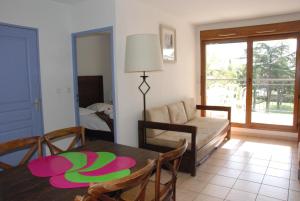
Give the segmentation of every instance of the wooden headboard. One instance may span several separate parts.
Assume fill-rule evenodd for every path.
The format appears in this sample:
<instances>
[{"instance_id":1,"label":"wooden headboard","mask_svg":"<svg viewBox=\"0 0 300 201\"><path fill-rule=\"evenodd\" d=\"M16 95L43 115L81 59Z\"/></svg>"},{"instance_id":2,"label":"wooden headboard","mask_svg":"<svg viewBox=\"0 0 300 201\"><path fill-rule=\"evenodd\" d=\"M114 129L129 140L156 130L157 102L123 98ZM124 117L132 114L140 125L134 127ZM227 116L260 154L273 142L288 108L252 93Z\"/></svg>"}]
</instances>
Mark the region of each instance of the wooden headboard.
<instances>
[{"instance_id":1,"label":"wooden headboard","mask_svg":"<svg viewBox=\"0 0 300 201\"><path fill-rule=\"evenodd\" d=\"M79 106L82 107L86 107L95 103L100 103L104 102L103 91L103 77L101 76L78 76L78 86Z\"/></svg>"}]
</instances>

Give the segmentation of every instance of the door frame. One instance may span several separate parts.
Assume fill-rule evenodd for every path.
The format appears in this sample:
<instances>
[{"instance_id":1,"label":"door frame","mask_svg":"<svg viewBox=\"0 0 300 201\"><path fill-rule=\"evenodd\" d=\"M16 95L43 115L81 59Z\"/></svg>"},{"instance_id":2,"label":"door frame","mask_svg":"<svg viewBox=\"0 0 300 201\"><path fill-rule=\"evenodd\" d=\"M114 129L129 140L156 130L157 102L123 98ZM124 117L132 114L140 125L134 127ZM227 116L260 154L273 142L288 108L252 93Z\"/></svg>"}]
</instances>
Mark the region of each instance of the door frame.
<instances>
[{"instance_id":1,"label":"door frame","mask_svg":"<svg viewBox=\"0 0 300 201\"><path fill-rule=\"evenodd\" d=\"M40 105L39 120L42 122L39 122L40 126L38 133L32 135L44 136L44 124L43 105L43 99L41 85L41 76L40 65L40 61L39 34L39 29L37 28L20 25L12 24L4 22L0 22L1 27L2 26L5 26L15 28L25 29L30 30L35 32L36 40L36 55L37 59L36 68L37 66L36 70L38 86L37 91L37 95L40 99Z\"/></svg>"},{"instance_id":2,"label":"door frame","mask_svg":"<svg viewBox=\"0 0 300 201\"><path fill-rule=\"evenodd\" d=\"M201 58L200 65L200 82L201 86L200 90L201 98L201 104L206 105L206 44L219 43L242 42L247 42L247 62L246 69L247 67L246 84L247 88L246 89L246 120L245 124L239 123L232 123L232 126L236 127L256 129L282 131L297 132L298 127L297 122L300 114L298 114L299 102L300 93L298 92L300 88L300 33L287 33L283 34L272 35L262 36L253 36L233 38L226 39L222 39L202 40L200 37L200 48L201 52L200 57ZM259 40L272 40L279 39L290 38L292 37L297 39L296 61L295 78L294 108L293 115L293 126L277 125L271 124L255 123L251 122L252 95L253 71L253 42ZM201 115L205 117L205 111L201 111Z\"/></svg>"},{"instance_id":3,"label":"door frame","mask_svg":"<svg viewBox=\"0 0 300 201\"><path fill-rule=\"evenodd\" d=\"M77 66L78 68L77 59L77 49L76 38L80 36L85 36L96 33L109 33L110 37L111 60L112 72L112 99L114 107L114 112L113 116L115 120L116 118L116 111L115 107L116 103L115 79L115 72L114 51L114 35L113 26L108 26L110 27L106 27L94 29L73 33L71 34L72 44L72 51L73 71L73 78L74 98L75 119L75 121L77 126L79 126L79 116L78 85L78 73ZM116 121L114 121L114 129L116 132ZM116 137L116 133L114 133L114 137Z\"/></svg>"}]
</instances>

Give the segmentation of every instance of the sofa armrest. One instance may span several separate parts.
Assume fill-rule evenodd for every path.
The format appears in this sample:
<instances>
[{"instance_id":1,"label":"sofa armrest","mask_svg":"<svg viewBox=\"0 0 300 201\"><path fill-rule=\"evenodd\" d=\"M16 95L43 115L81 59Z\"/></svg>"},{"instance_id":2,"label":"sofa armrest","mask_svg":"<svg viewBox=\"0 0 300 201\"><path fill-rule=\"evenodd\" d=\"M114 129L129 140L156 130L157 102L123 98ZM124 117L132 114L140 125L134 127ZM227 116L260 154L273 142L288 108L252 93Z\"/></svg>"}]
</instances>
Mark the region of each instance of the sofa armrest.
<instances>
[{"instance_id":1,"label":"sofa armrest","mask_svg":"<svg viewBox=\"0 0 300 201\"><path fill-rule=\"evenodd\" d=\"M227 112L227 117L230 122L231 122L231 107L219 106L214 106L200 105L196 105L196 109L199 110L210 110L219 111L223 111Z\"/></svg>"},{"instance_id":2,"label":"sofa armrest","mask_svg":"<svg viewBox=\"0 0 300 201\"><path fill-rule=\"evenodd\" d=\"M146 142L146 134L145 130L148 129L156 129L170 131L175 131L179 132L190 133L191 135L191 150L196 150L196 139L197 127L195 126L186 125L178 124L173 124L157 122L143 121L138 121L138 125L139 141L139 146L142 147Z\"/></svg>"}]
</instances>

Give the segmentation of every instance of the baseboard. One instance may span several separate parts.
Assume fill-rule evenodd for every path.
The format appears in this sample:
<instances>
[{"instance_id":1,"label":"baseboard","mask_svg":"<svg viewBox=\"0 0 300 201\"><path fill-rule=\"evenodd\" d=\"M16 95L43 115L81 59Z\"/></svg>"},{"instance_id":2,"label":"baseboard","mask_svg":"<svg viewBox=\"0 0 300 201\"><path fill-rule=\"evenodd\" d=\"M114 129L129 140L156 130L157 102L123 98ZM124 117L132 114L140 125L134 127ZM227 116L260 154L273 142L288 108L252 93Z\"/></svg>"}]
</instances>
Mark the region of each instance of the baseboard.
<instances>
[{"instance_id":1,"label":"baseboard","mask_svg":"<svg viewBox=\"0 0 300 201\"><path fill-rule=\"evenodd\" d=\"M265 130L251 129L244 128L232 127L231 129L231 133L234 135L238 135L245 136L254 137L274 139L283 140L293 141L297 141L298 135L297 133L290 132L272 131Z\"/></svg>"}]
</instances>

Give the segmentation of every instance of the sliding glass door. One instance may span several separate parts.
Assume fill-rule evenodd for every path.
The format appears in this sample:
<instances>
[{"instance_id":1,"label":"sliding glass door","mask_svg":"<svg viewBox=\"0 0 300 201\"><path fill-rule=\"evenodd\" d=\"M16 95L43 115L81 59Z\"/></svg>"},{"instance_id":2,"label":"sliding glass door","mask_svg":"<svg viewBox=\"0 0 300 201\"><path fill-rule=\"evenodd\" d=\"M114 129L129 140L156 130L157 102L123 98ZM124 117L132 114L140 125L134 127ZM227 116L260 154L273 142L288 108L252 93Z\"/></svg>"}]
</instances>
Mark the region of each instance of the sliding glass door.
<instances>
[{"instance_id":1,"label":"sliding glass door","mask_svg":"<svg viewBox=\"0 0 300 201\"><path fill-rule=\"evenodd\" d=\"M246 121L245 117L246 109L246 81L247 59L247 42L236 42L232 43L206 44L206 101L207 105L231 106L232 110L232 121L239 123L245 123ZM206 115L214 117L221 117L226 114L220 112L216 112L208 111Z\"/></svg>"},{"instance_id":2,"label":"sliding glass door","mask_svg":"<svg viewBox=\"0 0 300 201\"><path fill-rule=\"evenodd\" d=\"M257 40L253 42L253 79L252 90L251 123L268 124L290 126L294 125L295 97L296 63L297 38L289 38L287 39L265 40Z\"/></svg>"},{"instance_id":3,"label":"sliding glass door","mask_svg":"<svg viewBox=\"0 0 300 201\"><path fill-rule=\"evenodd\" d=\"M205 42L202 47L205 69L202 69L202 103L208 105L230 106L232 109L232 122L237 126L252 128L263 128L281 130L295 130L296 126L297 116L296 111L298 107L298 102L297 98L299 94L297 85L300 75L297 79L297 36L293 35L283 35L271 37L251 37L239 40L220 40ZM205 116L220 117L226 116L224 113L216 112L207 112Z\"/></svg>"}]
</instances>

